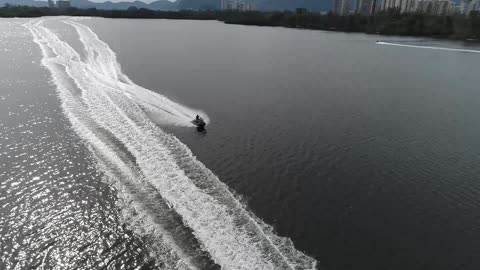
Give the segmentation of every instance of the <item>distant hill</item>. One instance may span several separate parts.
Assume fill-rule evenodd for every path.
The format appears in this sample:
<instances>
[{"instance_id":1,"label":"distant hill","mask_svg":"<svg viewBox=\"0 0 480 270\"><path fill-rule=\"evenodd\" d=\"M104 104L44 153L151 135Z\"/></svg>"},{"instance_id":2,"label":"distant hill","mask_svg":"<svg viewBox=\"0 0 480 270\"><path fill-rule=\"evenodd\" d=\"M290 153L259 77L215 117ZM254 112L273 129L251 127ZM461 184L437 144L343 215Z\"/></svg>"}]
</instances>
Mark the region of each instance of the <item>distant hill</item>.
<instances>
[{"instance_id":1,"label":"distant hill","mask_svg":"<svg viewBox=\"0 0 480 270\"><path fill-rule=\"evenodd\" d=\"M109 1L102 3L98 3L87 0L71 0L71 4L73 7L84 8L94 8L108 10L124 10L133 6L139 8L146 8L154 10L178 10L182 9L203 10L215 10L220 8L220 0L178 0L175 2L171 2L167 0L160 0L148 4L140 1L128 2L116 2L116 3ZM266 11L279 10L293 10L297 8L305 8L314 11L326 11L331 9L334 0L245 0L248 2L256 4L258 10ZM23 0L0 0L0 7L8 3L12 5L20 5L41 7L48 6L47 1Z\"/></svg>"},{"instance_id":2,"label":"distant hill","mask_svg":"<svg viewBox=\"0 0 480 270\"><path fill-rule=\"evenodd\" d=\"M83 8L94 8L106 10L123 10L127 9L132 6L139 8L146 8L154 10L177 10L177 3L166 0L161 0L153 2L148 4L140 1L128 2L119 2L115 3L108 1L103 3L99 3L93 2L86 0L71 0L72 7ZM0 0L0 6L4 6L6 4L22 6L26 6L45 7L49 5L46 1L24 0Z\"/></svg>"},{"instance_id":3,"label":"distant hill","mask_svg":"<svg viewBox=\"0 0 480 270\"><path fill-rule=\"evenodd\" d=\"M305 8L312 11L327 11L331 9L333 5L333 0L251 0L251 2L255 3L258 9L267 11L278 10L294 10L297 8Z\"/></svg>"},{"instance_id":4,"label":"distant hill","mask_svg":"<svg viewBox=\"0 0 480 270\"><path fill-rule=\"evenodd\" d=\"M186 9L205 10L213 10L220 9L220 0L178 0L176 1L178 9Z\"/></svg>"},{"instance_id":5,"label":"distant hill","mask_svg":"<svg viewBox=\"0 0 480 270\"><path fill-rule=\"evenodd\" d=\"M48 6L48 3L44 1L25 0L0 0L0 6L4 6L6 4L22 6L28 6L43 7Z\"/></svg>"},{"instance_id":6,"label":"distant hill","mask_svg":"<svg viewBox=\"0 0 480 270\"><path fill-rule=\"evenodd\" d=\"M275 11L294 10L297 8L305 8L312 11L327 11L331 9L334 0L245 0L245 2L254 3L258 10L267 11ZM211 10L220 8L220 0L178 0L178 9L190 9Z\"/></svg>"},{"instance_id":7,"label":"distant hill","mask_svg":"<svg viewBox=\"0 0 480 270\"><path fill-rule=\"evenodd\" d=\"M124 10L129 8L133 6L139 8L146 8L154 10L177 10L177 5L176 3L165 0L156 1L149 4L140 1L128 2L116 2L116 3L109 1L103 3L99 3L93 2L86 0L71 0L71 4L73 7L84 8L94 8L108 10Z\"/></svg>"}]
</instances>

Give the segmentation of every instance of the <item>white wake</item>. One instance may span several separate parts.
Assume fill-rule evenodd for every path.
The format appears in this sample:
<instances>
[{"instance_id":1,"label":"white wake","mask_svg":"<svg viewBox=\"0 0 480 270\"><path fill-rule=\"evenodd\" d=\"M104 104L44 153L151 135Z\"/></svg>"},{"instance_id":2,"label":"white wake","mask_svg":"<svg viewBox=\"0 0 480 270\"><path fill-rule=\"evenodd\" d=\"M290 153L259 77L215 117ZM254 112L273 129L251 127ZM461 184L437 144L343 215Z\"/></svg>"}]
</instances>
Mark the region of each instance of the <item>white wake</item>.
<instances>
[{"instance_id":1,"label":"white wake","mask_svg":"<svg viewBox=\"0 0 480 270\"><path fill-rule=\"evenodd\" d=\"M157 255L159 260L174 261L165 268L170 269L200 268L191 257L192 252L188 251L176 240L175 232L163 227L152 215L151 200L142 204L138 203L146 197L160 196L181 218L183 224L191 230L201 249L208 253L212 260L224 269L316 269L316 261L297 250L289 239L276 236L270 228L246 209L217 177L192 155L191 151L175 137L162 131L157 124L190 125L190 119L200 112L174 102L163 96L135 84L122 72L114 52L88 27L72 20L63 21L77 31L85 50L85 61L67 42L63 41L53 32L44 26L43 20L33 20L23 26L30 30L43 55L42 63L50 72L59 94L63 109L78 134L90 147L106 174L136 207L135 211L141 212L162 242L162 250Z\"/></svg>"},{"instance_id":2,"label":"white wake","mask_svg":"<svg viewBox=\"0 0 480 270\"><path fill-rule=\"evenodd\" d=\"M480 53L480 50L464 49L459 49L443 47L425 46L413 45L396 43L382 42L376 42L376 44L382 45L395 46L413 48L427 49L434 50L453 51L457 52L476 53Z\"/></svg>"}]
</instances>

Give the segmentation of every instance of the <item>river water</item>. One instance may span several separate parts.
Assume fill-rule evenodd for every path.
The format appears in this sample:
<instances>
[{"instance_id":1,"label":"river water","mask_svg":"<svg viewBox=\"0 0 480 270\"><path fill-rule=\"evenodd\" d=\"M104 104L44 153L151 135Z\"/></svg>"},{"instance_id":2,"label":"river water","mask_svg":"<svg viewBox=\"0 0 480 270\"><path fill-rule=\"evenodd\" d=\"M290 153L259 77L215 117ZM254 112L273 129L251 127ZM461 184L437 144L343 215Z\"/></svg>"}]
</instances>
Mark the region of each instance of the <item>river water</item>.
<instances>
[{"instance_id":1,"label":"river water","mask_svg":"<svg viewBox=\"0 0 480 270\"><path fill-rule=\"evenodd\" d=\"M291 29L229 25L209 21L128 20L63 18L1 19L0 120L0 212L1 238L0 269L39 267L46 269L136 269L421 269L479 269L477 252L480 248L480 185L478 178L480 119L476 116L480 103L478 65L480 48L472 44L422 39L374 36ZM207 132L197 132L189 122L198 113L208 121Z\"/></svg>"}]
</instances>

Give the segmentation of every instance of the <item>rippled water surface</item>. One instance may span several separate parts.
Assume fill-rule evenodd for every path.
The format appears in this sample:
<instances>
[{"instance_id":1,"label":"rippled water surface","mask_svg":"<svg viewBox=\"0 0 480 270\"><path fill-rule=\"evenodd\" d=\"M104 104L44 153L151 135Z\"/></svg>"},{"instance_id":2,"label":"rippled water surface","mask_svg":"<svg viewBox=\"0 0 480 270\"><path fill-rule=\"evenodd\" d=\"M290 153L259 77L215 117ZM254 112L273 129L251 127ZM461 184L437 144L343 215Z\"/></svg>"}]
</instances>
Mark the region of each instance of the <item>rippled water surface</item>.
<instances>
[{"instance_id":1,"label":"rippled water surface","mask_svg":"<svg viewBox=\"0 0 480 270\"><path fill-rule=\"evenodd\" d=\"M87 269L107 267L114 268L129 268L145 265L155 265L154 261L148 257L143 241L125 228L119 218L115 191L104 181L100 181L104 177L96 169L96 165L86 147L72 129L71 125L62 112L55 88L47 71L40 65L42 57L39 48L33 41L31 33L21 25L28 21L16 19L0 20L1 35L0 40L1 53L0 106L0 236L1 243L0 269Z\"/></svg>"},{"instance_id":2,"label":"rippled water surface","mask_svg":"<svg viewBox=\"0 0 480 270\"><path fill-rule=\"evenodd\" d=\"M209 123L208 115L201 110L188 107L138 85L122 72L114 52L81 19L59 17L28 20L6 20L5 24L14 40L26 39L23 46L12 45L11 61L6 74L15 79L15 62L27 51L33 56L29 68L36 69L40 75L22 76L40 96L50 98L52 104L44 103L45 119L39 117L36 111L31 113L32 107L10 101L7 122L12 122L15 127L5 126L5 140L12 139L12 144L6 144L4 153L6 158L4 189L5 227L3 254L6 268L19 269L34 267L65 269L70 268L90 269L94 268L215 269L311 269L316 268L316 260L296 249L290 238L278 236L271 227L250 211L240 198L194 156L188 147L175 137L164 131L163 127L174 126L190 130L194 128L190 120L200 113ZM23 110L19 117L32 115L33 121L14 120L15 110ZM20 81L14 81L13 87L20 88ZM21 95L23 91L15 90L15 95Z\"/></svg>"},{"instance_id":3,"label":"rippled water surface","mask_svg":"<svg viewBox=\"0 0 480 270\"><path fill-rule=\"evenodd\" d=\"M237 26L205 21L75 19L61 18L0 20L0 61L0 269L20 269L40 267L47 269L256 269L479 269L480 263L477 254L480 249L480 186L478 179L480 120L477 116L480 103L477 45L420 39L371 36L277 28ZM198 133L188 121L198 113L209 121L206 133Z\"/></svg>"}]
</instances>

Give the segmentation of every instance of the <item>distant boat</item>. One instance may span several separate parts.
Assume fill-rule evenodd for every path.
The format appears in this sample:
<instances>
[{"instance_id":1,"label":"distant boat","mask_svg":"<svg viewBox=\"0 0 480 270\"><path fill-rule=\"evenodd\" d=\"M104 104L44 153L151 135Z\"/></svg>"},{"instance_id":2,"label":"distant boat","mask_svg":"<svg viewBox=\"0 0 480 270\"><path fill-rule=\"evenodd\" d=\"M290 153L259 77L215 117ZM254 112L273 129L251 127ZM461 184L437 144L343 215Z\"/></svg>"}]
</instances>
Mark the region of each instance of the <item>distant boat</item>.
<instances>
[{"instance_id":1,"label":"distant boat","mask_svg":"<svg viewBox=\"0 0 480 270\"><path fill-rule=\"evenodd\" d=\"M191 121L193 124L200 128L204 128L206 126L206 122L199 116L197 115L195 119Z\"/></svg>"}]
</instances>

